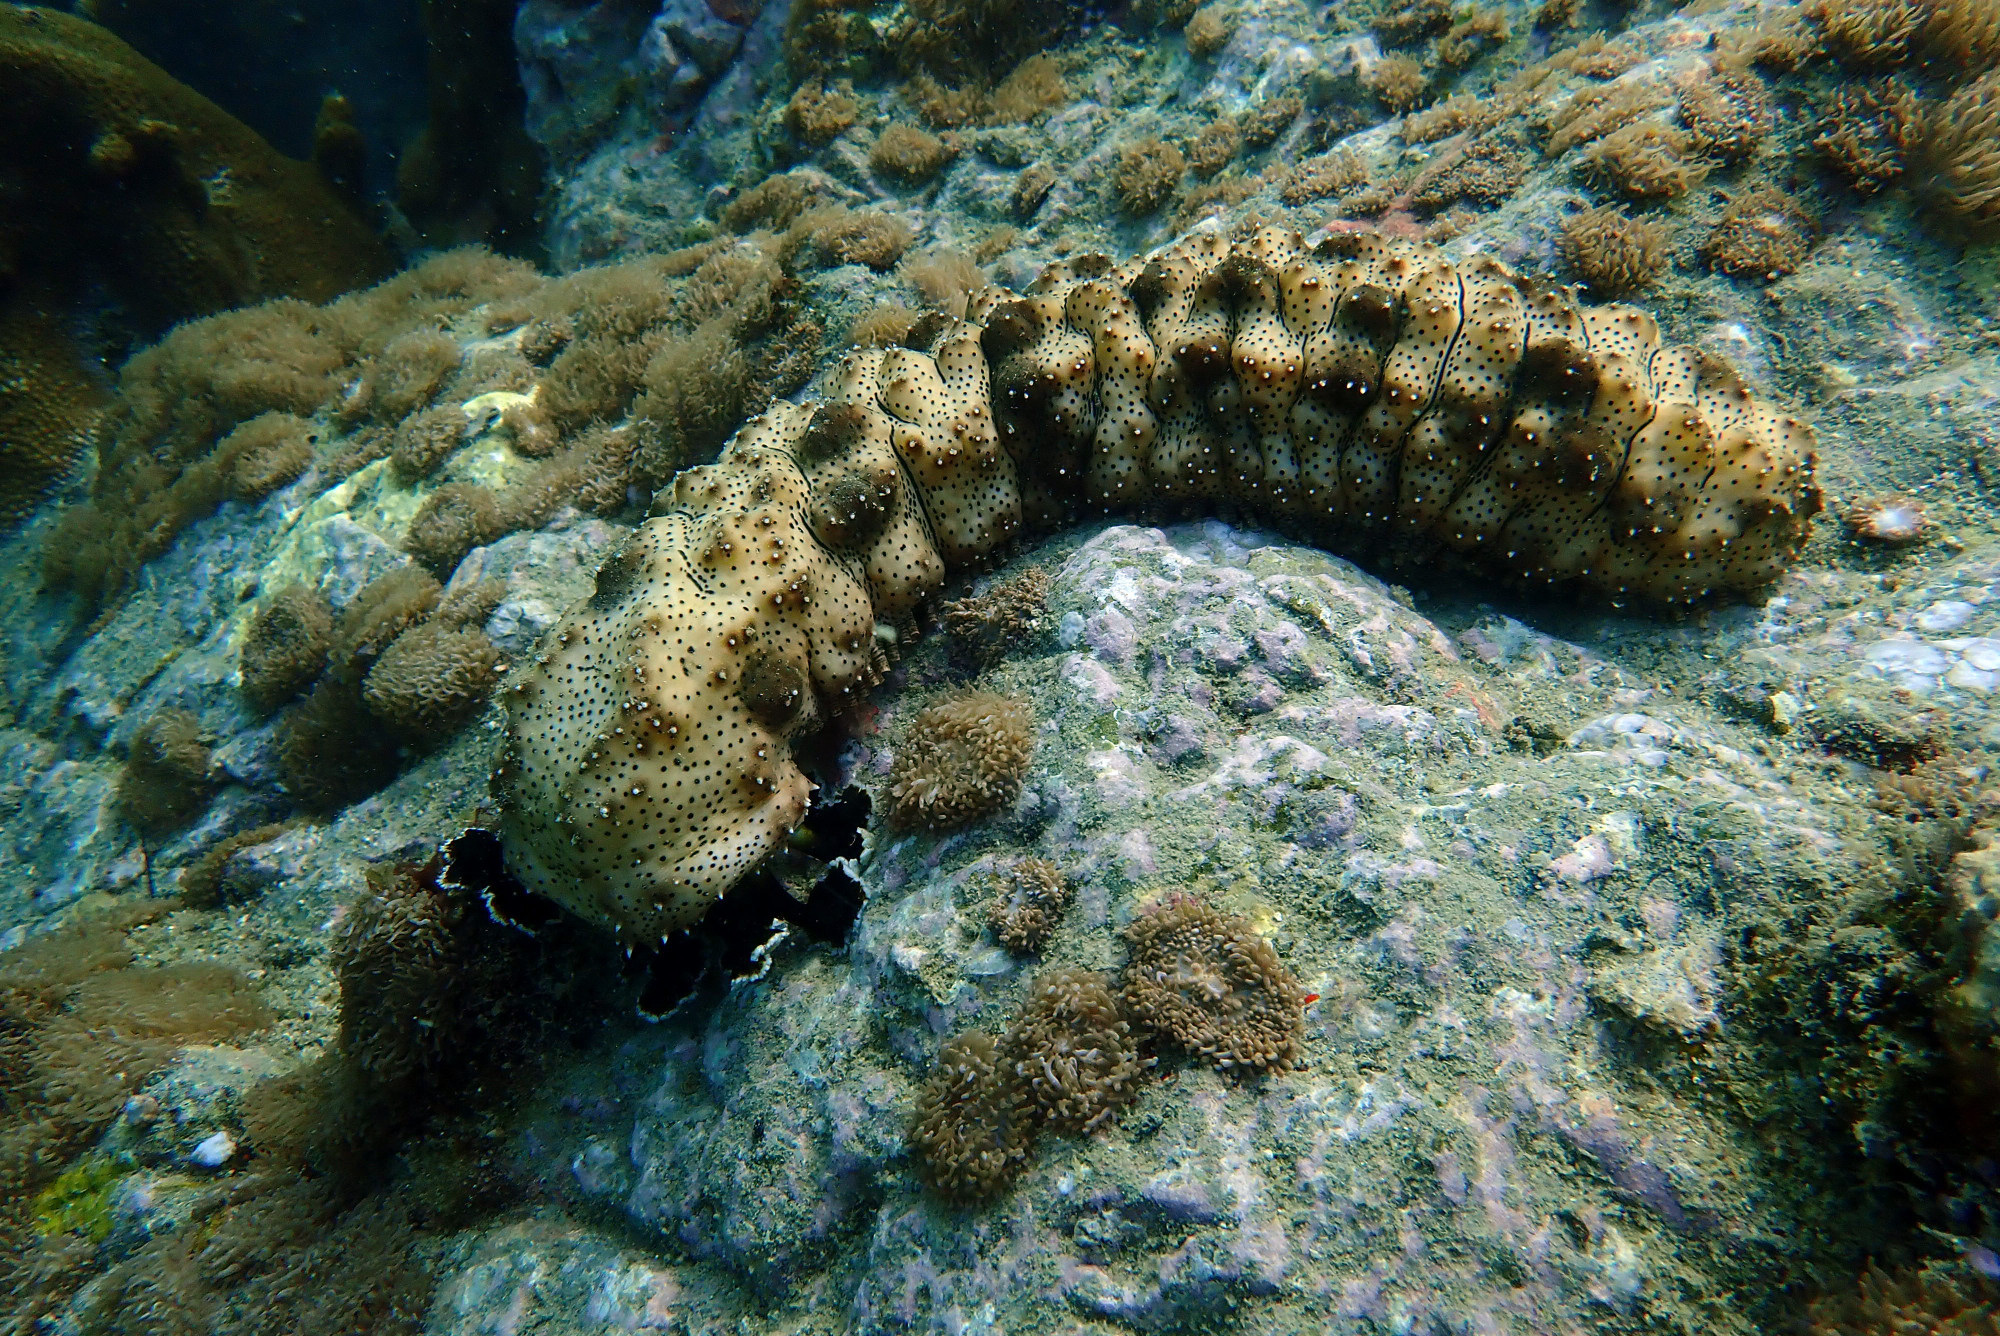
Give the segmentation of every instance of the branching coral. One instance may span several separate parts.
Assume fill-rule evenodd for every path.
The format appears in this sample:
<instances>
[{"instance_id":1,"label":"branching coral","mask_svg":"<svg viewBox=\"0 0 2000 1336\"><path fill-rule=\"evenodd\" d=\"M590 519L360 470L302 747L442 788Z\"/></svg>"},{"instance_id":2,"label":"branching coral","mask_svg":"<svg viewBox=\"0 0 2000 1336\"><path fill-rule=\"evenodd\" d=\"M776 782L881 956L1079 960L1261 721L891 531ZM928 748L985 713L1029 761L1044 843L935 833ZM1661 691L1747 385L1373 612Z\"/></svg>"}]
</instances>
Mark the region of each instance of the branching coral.
<instances>
[{"instance_id":1,"label":"branching coral","mask_svg":"<svg viewBox=\"0 0 2000 1336\"><path fill-rule=\"evenodd\" d=\"M1222 915L1192 896L1176 895L1147 907L1125 930L1131 953L1122 981L1125 1011L1147 1029L1226 1071L1284 1070L1294 1058L1304 1033L1304 991L1268 942L1239 917Z\"/></svg>"},{"instance_id":2,"label":"branching coral","mask_svg":"<svg viewBox=\"0 0 2000 1336\"><path fill-rule=\"evenodd\" d=\"M1019 792L1034 750L1033 715L1025 703L989 692L966 692L919 712L896 754L889 779L890 821L905 828L954 829L1008 808Z\"/></svg>"}]
</instances>

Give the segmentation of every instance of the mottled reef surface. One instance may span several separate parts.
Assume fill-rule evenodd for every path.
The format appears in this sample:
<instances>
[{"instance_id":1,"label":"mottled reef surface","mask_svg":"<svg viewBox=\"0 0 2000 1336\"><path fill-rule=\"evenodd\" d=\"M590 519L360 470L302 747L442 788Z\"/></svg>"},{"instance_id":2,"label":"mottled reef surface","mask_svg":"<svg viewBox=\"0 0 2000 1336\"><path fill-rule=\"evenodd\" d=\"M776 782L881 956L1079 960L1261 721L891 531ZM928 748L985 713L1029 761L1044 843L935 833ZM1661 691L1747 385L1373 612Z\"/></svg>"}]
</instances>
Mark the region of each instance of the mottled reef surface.
<instances>
[{"instance_id":1,"label":"mottled reef surface","mask_svg":"<svg viewBox=\"0 0 2000 1336\"><path fill-rule=\"evenodd\" d=\"M525 3L516 25L535 133L558 166L548 250L569 269L697 244L814 207L882 211L912 262L802 264L793 311L841 339L880 306L950 299L958 262L1014 287L1076 251L1135 253L1191 227L1365 222L1564 281L1625 279L1672 339L1721 353L1817 430L1829 507L1798 567L1756 601L1673 614L1409 578L1395 586L1341 556L1218 517L1091 524L1023 548L945 592L974 598L1038 572L1047 593L987 644L893 628L897 661L825 768L885 804L897 752L916 713L970 683L1032 704L1036 747L1018 798L996 818L949 834L874 828L851 870L869 897L845 947L786 933L743 979L710 983L664 1021L635 1020L627 991L566 1020L583 1033L466 1091L446 1150L369 1138L377 1180L471 1156L495 1206L416 1231L429 1332L1777 1331L1852 1285L1863 1263L1998 1272L1990 1144L1999 961L1977 832L2000 726L2000 260L1896 169L1863 194L1824 139L1842 93L1880 76L1807 51L1824 20L1787 6L1495 7L1406 32L1388 18L1277 2L1069 30L1050 49L1061 91L951 110L878 45L833 51L810 79L785 63L784 5ZM243 970L275 1017L266 1027L180 1049L98 1130L35 1223L46 1244L91 1203L89 1282L47 1319L60 1331L110 1330L104 1287L262 1172L252 1092L336 1049L343 1016L335 947L376 871L428 856L479 811L502 733L498 708L390 765L386 787L292 825L281 715L245 703L239 659L254 608L296 579L343 612L373 580L405 568L409 523L447 485L509 486L538 467L487 402L444 464L412 481L383 458L334 483L319 465L345 433L338 406L319 412L321 462L279 489L190 522L96 621L42 586L44 547L82 480L0 545L0 945L174 892L222 841L251 831L206 897L131 932L142 967L215 962ZM1312 995L1297 1065L1249 1079L1164 1061L1114 1123L1089 1136L1049 1135L997 1200L955 1208L925 1189L903 1133L944 1040L1004 1023L1040 968L1119 969L1141 908L1178 891L1248 919ZM521 663L639 516L638 505L556 505L444 569L446 600L494 582L480 627L504 663ZM117 791L143 727L169 709L189 711L211 750L200 815L159 840L138 840ZM1076 897L1036 955L1006 950L988 914L1014 859L1056 863ZM1574 220L1607 202L1659 229L1624 272L1584 245ZM1603 144L1632 125L1686 169L1662 194ZM1183 159L1154 199L1132 154L1158 138ZM614 975L618 948L591 939L539 959ZM1568 66L1525 89L1506 77L1572 48ZM1594 98L1623 106L1592 135L1570 129ZM1913 54L1909 74L1936 107L1952 94ZM1699 88L1737 107L1734 141Z\"/></svg>"}]
</instances>

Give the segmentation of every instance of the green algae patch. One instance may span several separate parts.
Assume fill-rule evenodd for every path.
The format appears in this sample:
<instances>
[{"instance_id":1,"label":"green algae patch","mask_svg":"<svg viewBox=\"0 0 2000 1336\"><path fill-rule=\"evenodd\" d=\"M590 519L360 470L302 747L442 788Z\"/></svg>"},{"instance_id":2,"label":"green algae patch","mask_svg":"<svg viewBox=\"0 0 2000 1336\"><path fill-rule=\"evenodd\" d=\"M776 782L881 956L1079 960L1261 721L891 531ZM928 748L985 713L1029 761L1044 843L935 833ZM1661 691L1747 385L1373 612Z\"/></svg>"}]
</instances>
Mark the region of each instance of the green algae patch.
<instances>
[{"instance_id":1,"label":"green algae patch","mask_svg":"<svg viewBox=\"0 0 2000 1336\"><path fill-rule=\"evenodd\" d=\"M113 1222L111 1204L114 1190L133 1170L129 1162L119 1157L93 1153L66 1170L50 1186L36 1195L34 1202L36 1232L43 1236L74 1232L94 1242L101 1242L110 1234Z\"/></svg>"}]
</instances>

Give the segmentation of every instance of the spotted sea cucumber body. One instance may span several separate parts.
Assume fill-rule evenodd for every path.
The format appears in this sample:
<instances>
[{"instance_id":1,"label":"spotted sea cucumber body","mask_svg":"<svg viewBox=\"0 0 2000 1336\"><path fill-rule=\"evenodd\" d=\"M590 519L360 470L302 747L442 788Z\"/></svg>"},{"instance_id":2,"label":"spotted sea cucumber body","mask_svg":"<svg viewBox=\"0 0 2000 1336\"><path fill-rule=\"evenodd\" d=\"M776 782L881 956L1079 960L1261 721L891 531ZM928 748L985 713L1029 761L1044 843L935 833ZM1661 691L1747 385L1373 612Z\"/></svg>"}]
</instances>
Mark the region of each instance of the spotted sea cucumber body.
<instances>
[{"instance_id":1,"label":"spotted sea cucumber body","mask_svg":"<svg viewBox=\"0 0 2000 1336\"><path fill-rule=\"evenodd\" d=\"M1518 584L1567 584L1672 603L1750 591L1784 571L1820 506L1810 429L1751 396L1728 365L1698 350L1661 346L1655 321L1633 307L1579 307L1568 292L1516 277L1490 259L1455 264L1433 248L1367 233L1339 233L1309 250L1294 233L1269 229L1243 241L1204 233L1123 265L1090 256L1059 263L1020 297L992 288L974 297L965 321L933 326L923 349L856 350L826 370L815 401L775 405L732 439L716 463L681 473L508 694L509 744L499 777L507 862L526 883L586 918L648 942L692 922L797 827L811 791L789 745L874 683L884 667L872 628L928 600L952 569L981 560L1021 535L1095 513L1229 506L1313 535L1331 549L1406 563L1448 559Z\"/></svg>"}]
</instances>

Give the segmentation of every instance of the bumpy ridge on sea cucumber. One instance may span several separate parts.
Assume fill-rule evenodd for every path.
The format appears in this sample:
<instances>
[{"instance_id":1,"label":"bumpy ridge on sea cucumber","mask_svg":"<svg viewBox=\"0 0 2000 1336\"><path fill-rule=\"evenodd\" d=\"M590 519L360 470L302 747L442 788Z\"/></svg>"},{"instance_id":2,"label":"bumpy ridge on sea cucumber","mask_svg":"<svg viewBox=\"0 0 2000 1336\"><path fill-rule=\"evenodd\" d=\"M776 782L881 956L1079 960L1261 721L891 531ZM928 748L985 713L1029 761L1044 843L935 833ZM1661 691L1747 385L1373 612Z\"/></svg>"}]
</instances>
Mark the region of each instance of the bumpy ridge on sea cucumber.
<instances>
[{"instance_id":1,"label":"bumpy ridge on sea cucumber","mask_svg":"<svg viewBox=\"0 0 2000 1336\"><path fill-rule=\"evenodd\" d=\"M1588 307L1485 259L1458 265L1433 248L1365 232L1337 233L1309 250L1295 233L1272 229L1238 242L1205 233L1120 265L1097 255L1055 265L1022 296L991 288L975 297L964 322L934 322L925 349L854 350L824 372L815 401L778 404L740 430L715 463L682 472L508 692L509 745L498 776L508 865L530 886L586 918L648 942L691 923L799 825L812 790L789 745L877 682L885 666L873 630L934 596L950 570L986 559L1023 534L1098 513L1233 506L1344 552L1398 564L1458 560L1501 580L1679 603L1749 592L1783 572L1820 505L1810 429L1752 397L1726 363L1696 349L1661 347L1655 320L1630 306Z\"/></svg>"}]
</instances>

